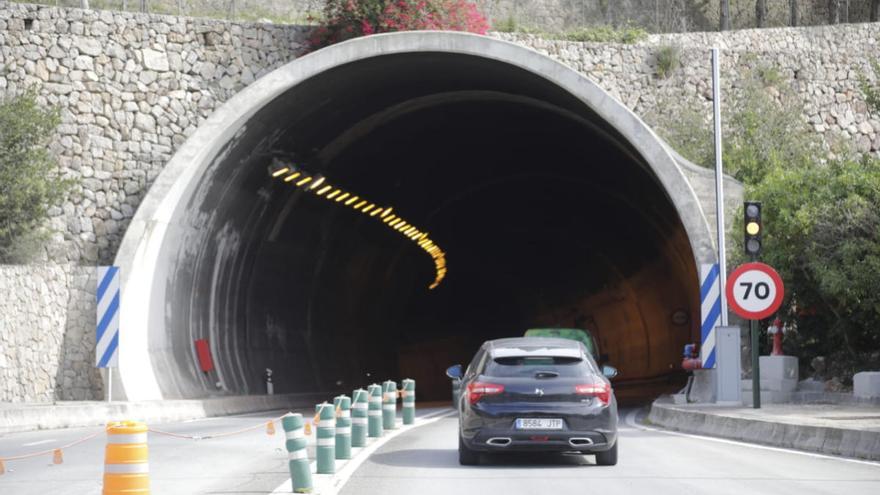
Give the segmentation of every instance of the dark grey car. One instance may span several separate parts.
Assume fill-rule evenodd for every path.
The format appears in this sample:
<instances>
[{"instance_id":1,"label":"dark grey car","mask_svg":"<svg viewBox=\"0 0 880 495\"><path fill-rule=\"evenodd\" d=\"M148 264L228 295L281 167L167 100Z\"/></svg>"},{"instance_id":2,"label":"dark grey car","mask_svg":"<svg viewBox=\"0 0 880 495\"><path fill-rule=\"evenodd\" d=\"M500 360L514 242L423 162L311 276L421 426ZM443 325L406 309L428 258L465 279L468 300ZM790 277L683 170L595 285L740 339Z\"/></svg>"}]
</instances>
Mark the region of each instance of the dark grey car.
<instances>
[{"instance_id":1,"label":"dark grey car","mask_svg":"<svg viewBox=\"0 0 880 495\"><path fill-rule=\"evenodd\" d=\"M608 377L616 375L614 368L607 366L601 371L582 343L566 339L526 337L486 341L464 372L458 364L446 370L450 378L461 380L461 392L458 403L459 419L459 460L462 465L477 464L479 452L544 451L595 454L598 465L615 465L617 461L617 403Z\"/></svg>"}]
</instances>

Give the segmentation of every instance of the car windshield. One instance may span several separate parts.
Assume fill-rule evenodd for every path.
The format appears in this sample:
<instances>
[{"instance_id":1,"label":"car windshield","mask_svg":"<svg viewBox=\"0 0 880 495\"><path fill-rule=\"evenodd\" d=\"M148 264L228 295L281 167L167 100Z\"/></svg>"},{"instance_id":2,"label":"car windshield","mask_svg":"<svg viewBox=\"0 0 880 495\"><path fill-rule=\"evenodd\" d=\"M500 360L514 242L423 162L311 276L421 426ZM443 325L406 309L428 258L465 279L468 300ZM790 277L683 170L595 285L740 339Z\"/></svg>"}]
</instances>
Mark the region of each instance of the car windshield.
<instances>
[{"instance_id":1,"label":"car windshield","mask_svg":"<svg viewBox=\"0 0 880 495\"><path fill-rule=\"evenodd\" d=\"M581 358L562 356L533 356L512 356L498 357L488 361L483 374L495 377L530 377L540 372L549 372L552 376L553 372L560 377L577 377L589 374L592 370L588 362Z\"/></svg>"}]
</instances>

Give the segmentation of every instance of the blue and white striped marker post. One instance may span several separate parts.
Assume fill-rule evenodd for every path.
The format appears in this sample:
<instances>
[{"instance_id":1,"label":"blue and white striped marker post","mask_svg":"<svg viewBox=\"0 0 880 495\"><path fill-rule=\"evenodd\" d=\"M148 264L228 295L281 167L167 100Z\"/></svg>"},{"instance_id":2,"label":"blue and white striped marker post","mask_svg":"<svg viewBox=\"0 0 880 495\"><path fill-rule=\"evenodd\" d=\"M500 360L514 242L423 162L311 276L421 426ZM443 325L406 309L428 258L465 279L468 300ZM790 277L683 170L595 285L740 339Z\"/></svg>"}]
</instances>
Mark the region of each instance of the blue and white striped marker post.
<instances>
[{"instance_id":1,"label":"blue and white striped marker post","mask_svg":"<svg viewBox=\"0 0 880 495\"><path fill-rule=\"evenodd\" d=\"M96 350L96 368L110 368L118 366L119 328L120 289L119 267L109 266L97 268L97 287L96 291L97 305ZM110 401L112 397L112 373L108 369L108 389L107 400Z\"/></svg>"},{"instance_id":2,"label":"blue and white striped marker post","mask_svg":"<svg viewBox=\"0 0 880 495\"><path fill-rule=\"evenodd\" d=\"M715 368L715 357L716 327L720 324L721 312L721 294L719 264L702 264L700 276L701 314L701 341L700 356L703 369Z\"/></svg>"}]
</instances>

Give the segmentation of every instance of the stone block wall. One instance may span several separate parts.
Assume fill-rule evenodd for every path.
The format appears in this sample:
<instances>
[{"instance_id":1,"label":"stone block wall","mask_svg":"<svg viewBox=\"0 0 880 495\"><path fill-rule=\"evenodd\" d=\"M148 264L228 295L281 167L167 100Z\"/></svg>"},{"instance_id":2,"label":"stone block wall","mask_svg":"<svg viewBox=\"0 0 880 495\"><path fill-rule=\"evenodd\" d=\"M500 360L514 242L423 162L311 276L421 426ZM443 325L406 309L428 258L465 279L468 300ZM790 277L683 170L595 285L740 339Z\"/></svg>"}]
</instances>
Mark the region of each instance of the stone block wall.
<instances>
[{"instance_id":1,"label":"stone block wall","mask_svg":"<svg viewBox=\"0 0 880 495\"><path fill-rule=\"evenodd\" d=\"M15 93L32 86L38 86L41 102L61 107L63 119L52 147L66 175L78 184L70 198L50 211L50 229L55 233L51 250L43 255L43 261L110 263L128 223L146 191L176 149L216 107L246 85L296 56L302 27L230 23L220 21L142 14L53 8L24 4L0 4L0 92Z\"/></svg>"},{"instance_id":2,"label":"stone block wall","mask_svg":"<svg viewBox=\"0 0 880 495\"><path fill-rule=\"evenodd\" d=\"M100 375L94 367L95 288L95 269L70 265L49 264L45 265L17 266L0 265L0 367L0 402L18 402L41 403L63 400L97 400L103 398L103 387Z\"/></svg>"},{"instance_id":3,"label":"stone block wall","mask_svg":"<svg viewBox=\"0 0 880 495\"><path fill-rule=\"evenodd\" d=\"M701 103L709 126L712 102L710 46L722 49L722 103L742 85L743 79L748 72L771 69L777 73L781 84L790 84L803 108L801 116L829 147L833 144L843 143L862 153L880 154L880 113L872 112L866 103L860 87L860 76L872 77L874 85L880 85L870 66L871 61L880 60L880 23L828 27L782 28L725 32L650 35L645 41L632 45L581 43L545 39L535 36L497 33L497 37L528 46L559 60L591 78L638 115L644 117L657 110L659 102L694 101ZM680 67L665 79L657 77L657 51L666 45L679 48Z\"/></svg>"},{"instance_id":4,"label":"stone block wall","mask_svg":"<svg viewBox=\"0 0 880 495\"><path fill-rule=\"evenodd\" d=\"M299 55L305 27L266 25L119 12L51 8L25 4L0 5L0 92L15 92L32 85L40 88L40 100L62 108L62 123L52 147L66 175L79 184L66 202L50 210L53 238L41 261L111 264L125 230L143 196L178 147L212 111L246 85ZM844 140L862 152L880 152L880 116L870 114L859 89L859 74L869 74L869 62L880 44L880 23L832 27L752 30L728 32L655 35L636 45L579 43L545 39L534 36L496 33L497 37L528 46L559 60L587 75L634 111L643 116L656 109L658 101L697 98L710 112L709 46L719 46L725 51L722 72L726 90L734 89L744 68L771 67L794 85L804 104L803 118L828 141ZM682 67L667 79L657 79L655 57L660 46L680 45Z\"/></svg>"}]
</instances>

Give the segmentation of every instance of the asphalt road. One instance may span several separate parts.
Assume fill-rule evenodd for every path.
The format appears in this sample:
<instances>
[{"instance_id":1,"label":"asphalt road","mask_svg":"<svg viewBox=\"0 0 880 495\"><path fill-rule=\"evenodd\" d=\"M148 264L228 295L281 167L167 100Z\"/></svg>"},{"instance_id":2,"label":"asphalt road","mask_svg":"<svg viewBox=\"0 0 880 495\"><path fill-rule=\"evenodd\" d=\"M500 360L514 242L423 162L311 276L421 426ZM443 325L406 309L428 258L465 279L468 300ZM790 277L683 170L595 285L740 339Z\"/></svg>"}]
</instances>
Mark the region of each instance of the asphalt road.
<instances>
[{"instance_id":1,"label":"asphalt road","mask_svg":"<svg viewBox=\"0 0 880 495\"><path fill-rule=\"evenodd\" d=\"M344 495L410 495L565 494L582 493L674 495L687 494L753 494L794 495L819 494L851 495L880 493L880 465L819 456L636 428L623 421L631 411L621 411L619 465L611 467L595 466L592 456L485 455L480 466L462 468L457 461L457 419L452 417L406 432L383 446L355 472L340 493Z\"/></svg>"},{"instance_id":2,"label":"asphalt road","mask_svg":"<svg viewBox=\"0 0 880 495\"><path fill-rule=\"evenodd\" d=\"M706 494L880 494L880 464L852 461L636 428L623 421L631 411L621 411L620 462L616 467L596 467L591 456L486 455L478 467L460 467L457 462L456 417L449 417L404 433L386 443L354 472L340 493L347 495L514 494L612 493L653 495L690 493ZM163 495L229 494L267 494L289 479L281 431L270 437L262 426L254 431L217 439L186 440L153 434L149 436L152 493ZM64 464L53 465L51 455L35 459L6 462L7 473L0 477L0 495L43 495L51 492L68 495L98 495L101 491L104 438L100 436L64 451ZM58 446L104 429L87 428L30 432L0 436L0 456L12 456ZM259 425L282 414L282 410L264 413L167 424L154 426L166 431L206 436ZM434 412L438 409L419 410L419 415Z\"/></svg>"},{"instance_id":3,"label":"asphalt road","mask_svg":"<svg viewBox=\"0 0 880 495\"><path fill-rule=\"evenodd\" d=\"M149 433L149 456L152 494L167 495L268 493L288 478L283 430L279 426L273 436L268 436L264 427L246 433L217 439L185 440ZM76 495L96 495L101 494L105 437L103 433L94 439L64 451L64 464L52 465L52 455L26 460L6 462L6 474L0 476L0 495L38 495L53 494ZM96 432L103 432L103 428L97 427L19 433L0 436L0 456L4 457L33 452L62 445ZM165 424L152 426L171 432L204 436L247 428L281 416L286 410L263 413Z\"/></svg>"}]
</instances>

